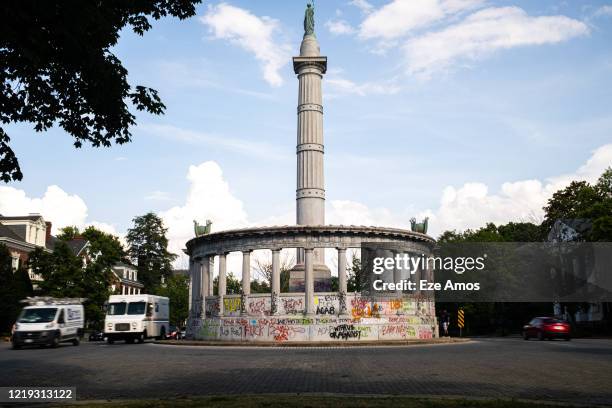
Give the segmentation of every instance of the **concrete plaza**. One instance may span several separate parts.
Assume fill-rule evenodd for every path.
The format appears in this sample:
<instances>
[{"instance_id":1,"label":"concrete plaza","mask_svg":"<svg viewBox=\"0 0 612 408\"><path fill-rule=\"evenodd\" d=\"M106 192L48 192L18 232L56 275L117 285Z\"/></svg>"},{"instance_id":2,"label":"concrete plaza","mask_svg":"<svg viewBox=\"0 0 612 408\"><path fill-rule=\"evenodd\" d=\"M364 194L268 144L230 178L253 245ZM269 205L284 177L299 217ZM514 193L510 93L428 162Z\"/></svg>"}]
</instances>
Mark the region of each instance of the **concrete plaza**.
<instances>
[{"instance_id":1,"label":"concrete plaza","mask_svg":"<svg viewBox=\"0 0 612 408\"><path fill-rule=\"evenodd\" d=\"M138 345L83 343L78 347L66 345L56 349L41 349L9 350L9 344L0 344L0 386L76 386L78 399L131 399L234 394L309 393L423 395L532 399L590 404L612 404L612 340L534 341L526 342L518 338L491 338L456 344L407 346L282 348L172 346L152 344Z\"/></svg>"}]
</instances>

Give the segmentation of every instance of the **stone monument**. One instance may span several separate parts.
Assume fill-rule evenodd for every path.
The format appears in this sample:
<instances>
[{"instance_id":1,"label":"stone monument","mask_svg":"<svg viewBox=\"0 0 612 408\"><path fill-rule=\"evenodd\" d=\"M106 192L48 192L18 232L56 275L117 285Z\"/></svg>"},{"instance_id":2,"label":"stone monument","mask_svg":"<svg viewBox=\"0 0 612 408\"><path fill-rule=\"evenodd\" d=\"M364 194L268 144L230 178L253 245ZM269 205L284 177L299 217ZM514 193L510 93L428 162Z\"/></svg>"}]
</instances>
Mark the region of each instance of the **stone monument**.
<instances>
[{"instance_id":1,"label":"stone monument","mask_svg":"<svg viewBox=\"0 0 612 408\"><path fill-rule=\"evenodd\" d=\"M314 32L314 7L311 3L306 9L304 20L304 33L299 55L293 58L294 69L299 81L297 147L296 225L255 227L211 232L210 223L203 227L194 221L195 237L187 242L185 252L189 256L190 286L187 334L189 338L201 340L257 342L346 342L427 339L438 336L434 299L430 294L400 290L376 298L349 286L347 258L351 250L381 244L391 254L414 254L418 256L431 254L436 240L426 235L427 223L417 224L415 219L412 230L366 226L326 225L325 219L324 150L322 93L321 82L327 68L327 58L320 55L319 45ZM267 251L272 259L269 293L251 293L251 255L253 251ZM227 283L228 274L227 257L231 254L242 254L242 278L241 293L228 293ZM296 249L298 262L290 272L290 293L282 292L280 254L283 249ZM331 274L324 257L326 249L337 254L338 290L331 292ZM432 279L434 271L427 267L414 274L414 279ZM215 265L218 265L218 284L216 292L213 286ZM396 282L401 276L396 268L392 276Z\"/></svg>"},{"instance_id":2,"label":"stone monument","mask_svg":"<svg viewBox=\"0 0 612 408\"><path fill-rule=\"evenodd\" d=\"M304 23L304 34L300 49L300 55L293 58L294 71L297 75L299 83L297 115L297 179L296 202L296 225L325 225L324 151L323 123L322 88L322 78L327 68L327 57L320 55L320 48L314 32L314 5L308 4L305 12ZM315 249L313 253L314 267L314 283L315 291L329 291L331 287L331 272L325 264L325 254L323 249ZM298 248L296 265L290 273L289 288L290 292L304 292L304 251Z\"/></svg>"}]
</instances>

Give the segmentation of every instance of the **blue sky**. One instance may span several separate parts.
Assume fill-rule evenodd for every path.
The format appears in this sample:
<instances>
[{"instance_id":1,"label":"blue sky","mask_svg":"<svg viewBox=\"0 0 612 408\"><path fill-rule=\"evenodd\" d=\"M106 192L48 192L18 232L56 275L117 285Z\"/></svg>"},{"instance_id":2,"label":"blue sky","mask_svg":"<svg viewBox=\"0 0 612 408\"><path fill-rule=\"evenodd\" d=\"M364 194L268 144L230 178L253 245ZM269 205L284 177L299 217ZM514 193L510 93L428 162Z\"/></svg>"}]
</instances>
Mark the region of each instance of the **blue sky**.
<instances>
[{"instance_id":1,"label":"blue sky","mask_svg":"<svg viewBox=\"0 0 612 408\"><path fill-rule=\"evenodd\" d=\"M477 226L488 220L501 222L541 217L540 207L553 190L573 178L593 180L612 159L612 3L603 1L361 0L329 0L316 3L316 31L323 55L329 56L329 70L324 85L327 201L329 222L383 224L405 228L411 215L432 217L432 231ZM0 187L0 213L39 211L58 225L94 223L123 234L134 216L150 210L162 213L170 227L175 249L180 247L191 231L191 220L213 218L218 228L267 223L292 223L294 207L297 81L293 75L290 56L298 54L305 1L230 1L206 2L198 7L198 16L185 21L164 18L142 37L125 30L115 51L129 71L130 82L157 88L168 109L163 117L139 114L133 143L108 149L73 149L70 137L57 128L40 135L24 124L7 126L26 178L21 182Z\"/></svg>"}]
</instances>

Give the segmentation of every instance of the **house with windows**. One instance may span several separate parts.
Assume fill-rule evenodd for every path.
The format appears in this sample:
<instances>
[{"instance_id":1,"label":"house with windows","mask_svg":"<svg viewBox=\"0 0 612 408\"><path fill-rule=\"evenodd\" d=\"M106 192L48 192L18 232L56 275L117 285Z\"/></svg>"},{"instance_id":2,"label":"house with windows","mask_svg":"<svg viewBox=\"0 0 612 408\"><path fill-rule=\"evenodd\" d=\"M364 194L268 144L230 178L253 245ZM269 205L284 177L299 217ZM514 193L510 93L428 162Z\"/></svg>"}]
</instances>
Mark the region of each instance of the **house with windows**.
<instances>
[{"instance_id":1,"label":"house with windows","mask_svg":"<svg viewBox=\"0 0 612 408\"><path fill-rule=\"evenodd\" d=\"M145 285L138 281L137 274L137 268L130 264L120 262L112 267L114 277L111 287L113 293L118 294L127 295L140 294Z\"/></svg>"},{"instance_id":2,"label":"house with windows","mask_svg":"<svg viewBox=\"0 0 612 408\"><path fill-rule=\"evenodd\" d=\"M41 215L32 213L24 216L6 216L0 215L0 244L4 244L7 247L12 259L12 266L15 271L26 265L31 252L38 248L42 248L46 251L51 252L57 239L51 235L51 222L45 221ZM30 278L34 286L42 279L30 272Z\"/></svg>"}]
</instances>

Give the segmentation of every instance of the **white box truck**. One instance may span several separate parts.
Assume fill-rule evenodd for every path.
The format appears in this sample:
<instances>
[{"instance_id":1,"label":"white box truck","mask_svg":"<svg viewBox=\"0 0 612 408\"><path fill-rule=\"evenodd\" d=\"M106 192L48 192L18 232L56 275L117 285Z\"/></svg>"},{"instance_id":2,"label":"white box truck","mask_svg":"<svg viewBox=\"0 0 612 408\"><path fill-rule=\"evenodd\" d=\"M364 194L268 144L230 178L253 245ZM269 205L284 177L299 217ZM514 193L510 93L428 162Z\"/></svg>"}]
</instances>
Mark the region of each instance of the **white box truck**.
<instances>
[{"instance_id":1,"label":"white box truck","mask_svg":"<svg viewBox=\"0 0 612 408\"><path fill-rule=\"evenodd\" d=\"M143 294L137 295L111 295L108 301L105 321L104 326L104 335L110 345L117 340L123 340L132 344L135 340L142 344L146 338L154 338L163 339L169 332L169 299L165 297Z\"/></svg>"},{"instance_id":2,"label":"white box truck","mask_svg":"<svg viewBox=\"0 0 612 408\"><path fill-rule=\"evenodd\" d=\"M14 349L18 349L24 346L33 345L57 347L62 342L71 342L74 346L78 345L83 334L84 322L84 311L82 303L85 299L38 297L30 297L21 302L27 304L21 312L13 328L12 337L12 344Z\"/></svg>"}]
</instances>

